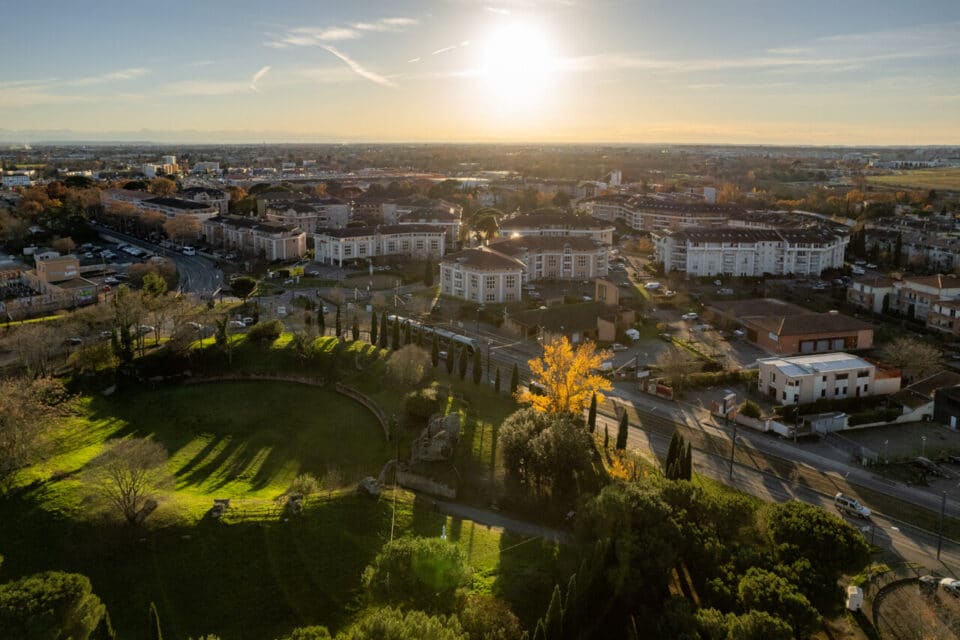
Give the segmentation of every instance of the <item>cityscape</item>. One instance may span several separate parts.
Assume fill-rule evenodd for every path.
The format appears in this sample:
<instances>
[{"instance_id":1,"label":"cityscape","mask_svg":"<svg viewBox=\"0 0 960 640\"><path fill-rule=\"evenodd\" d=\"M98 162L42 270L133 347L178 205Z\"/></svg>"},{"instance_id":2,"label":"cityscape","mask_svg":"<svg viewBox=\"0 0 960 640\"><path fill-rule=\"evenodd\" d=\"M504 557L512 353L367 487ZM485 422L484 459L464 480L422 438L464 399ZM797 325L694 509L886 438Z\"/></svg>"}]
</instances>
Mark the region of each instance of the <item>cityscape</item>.
<instances>
[{"instance_id":1,"label":"cityscape","mask_svg":"<svg viewBox=\"0 0 960 640\"><path fill-rule=\"evenodd\" d=\"M85 7L55 1L8 7L0 79L0 640L253 639L273 640L878 639L960 638L960 217L960 6L948 2L811 4L542 0L328 3L114 3Z\"/></svg>"}]
</instances>

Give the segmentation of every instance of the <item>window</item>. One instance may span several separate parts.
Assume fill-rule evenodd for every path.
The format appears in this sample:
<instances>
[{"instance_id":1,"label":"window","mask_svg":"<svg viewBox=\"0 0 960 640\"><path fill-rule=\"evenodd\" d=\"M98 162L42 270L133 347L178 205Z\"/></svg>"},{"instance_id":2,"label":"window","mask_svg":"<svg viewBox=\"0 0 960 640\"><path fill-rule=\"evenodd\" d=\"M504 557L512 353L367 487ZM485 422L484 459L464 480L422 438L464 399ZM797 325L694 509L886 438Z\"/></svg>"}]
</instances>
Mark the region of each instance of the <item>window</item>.
<instances>
[{"instance_id":1,"label":"window","mask_svg":"<svg viewBox=\"0 0 960 640\"><path fill-rule=\"evenodd\" d=\"M493 293L488 292L485 296L485 301L488 302L494 302L495 300L495 294Z\"/></svg>"},{"instance_id":2,"label":"window","mask_svg":"<svg viewBox=\"0 0 960 640\"><path fill-rule=\"evenodd\" d=\"M416 241L415 246L417 250L422 251L425 247L425 241L421 239Z\"/></svg>"},{"instance_id":3,"label":"window","mask_svg":"<svg viewBox=\"0 0 960 640\"><path fill-rule=\"evenodd\" d=\"M771 383L775 383L776 381L776 375L775 373L771 373L770 381Z\"/></svg>"},{"instance_id":4,"label":"window","mask_svg":"<svg viewBox=\"0 0 960 640\"><path fill-rule=\"evenodd\" d=\"M848 379L849 375L850 374L844 373L842 374L836 374L835 376L835 380L839 382L840 381L844 381Z\"/></svg>"},{"instance_id":5,"label":"window","mask_svg":"<svg viewBox=\"0 0 960 640\"><path fill-rule=\"evenodd\" d=\"M479 279L477 275L470 275L470 286L475 289L480 287L479 286Z\"/></svg>"},{"instance_id":6,"label":"window","mask_svg":"<svg viewBox=\"0 0 960 640\"><path fill-rule=\"evenodd\" d=\"M439 249L439 240L431 240L430 243L430 247L431 251L438 251Z\"/></svg>"},{"instance_id":7,"label":"window","mask_svg":"<svg viewBox=\"0 0 960 640\"><path fill-rule=\"evenodd\" d=\"M511 289L515 288L517 284L515 275L507 275L505 278L505 284L506 288Z\"/></svg>"},{"instance_id":8,"label":"window","mask_svg":"<svg viewBox=\"0 0 960 640\"><path fill-rule=\"evenodd\" d=\"M821 398L827 397L826 396L826 389L821 389Z\"/></svg>"},{"instance_id":9,"label":"window","mask_svg":"<svg viewBox=\"0 0 960 640\"><path fill-rule=\"evenodd\" d=\"M782 393L782 399L785 400L786 400L787 395L785 389Z\"/></svg>"},{"instance_id":10,"label":"window","mask_svg":"<svg viewBox=\"0 0 960 640\"><path fill-rule=\"evenodd\" d=\"M361 256L365 256L367 252L367 246L363 244L360 244L358 248L358 255Z\"/></svg>"},{"instance_id":11,"label":"window","mask_svg":"<svg viewBox=\"0 0 960 640\"><path fill-rule=\"evenodd\" d=\"M835 396L839 396L840 392L840 388L839 387L835 387L834 392L835 392Z\"/></svg>"},{"instance_id":12,"label":"window","mask_svg":"<svg viewBox=\"0 0 960 640\"><path fill-rule=\"evenodd\" d=\"M485 278L485 285L486 289L495 289L496 285L496 276L490 276Z\"/></svg>"},{"instance_id":13,"label":"window","mask_svg":"<svg viewBox=\"0 0 960 640\"><path fill-rule=\"evenodd\" d=\"M865 394L868 392L869 384L865 384L863 388L863 393Z\"/></svg>"},{"instance_id":14,"label":"window","mask_svg":"<svg viewBox=\"0 0 960 640\"><path fill-rule=\"evenodd\" d=\"M587 256L578 256L577 261L578 266L580 267L584 267L584 269L587 265Z\"/></svg>"}]
</instances>

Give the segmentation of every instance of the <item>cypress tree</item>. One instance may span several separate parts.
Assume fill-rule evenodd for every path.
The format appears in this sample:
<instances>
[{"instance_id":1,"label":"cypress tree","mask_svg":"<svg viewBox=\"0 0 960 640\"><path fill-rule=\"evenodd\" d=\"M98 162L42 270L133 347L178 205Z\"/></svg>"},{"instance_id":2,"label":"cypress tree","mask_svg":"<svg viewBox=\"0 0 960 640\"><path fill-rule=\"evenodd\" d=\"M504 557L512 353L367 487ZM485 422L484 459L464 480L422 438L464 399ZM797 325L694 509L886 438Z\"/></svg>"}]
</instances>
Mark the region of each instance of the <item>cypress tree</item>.
<instances>
[{"instance_id":1,"label":"cypress tree","mask_svg":"<svg viewBox=\"0 0 960 640\"><path fill-rule=\"evenodd\" d=\"M395 315L392 325L392 333L391 348L394 350L398 350L400 346L400 323Z\"/></svg>"},{"instance_id":2,"label":"cypress tree","mask_svg":"<svg viewBox=\"0 0 960 640\"><path fill-rule=\"evenodd\" d=\"M510 386L510 390L511 394L515 394L519 386L519 375L518 364L514 363L511 376Z\"/></svg>"},{"instance_id":3,"label":"cypress tree","mask_svg":"<svg viewBox=\"0 0 960 640\"><path fill-rule=\"evenodd\" d=\"M459 367L459 375L461 380L465 379L468 367L469 362L468 355L466 347L460 348Z\"/></svg>"},{"instance_id":4,"label":"cypress tree","mask_svg":"<svg viewBox=\"0 0 960 640\"><path fill-rule=\"evenodd\" d=\"M902 233L898 233L895 244L893 256L894 264L897 267L901 266L902 262L903 250L903 242Z\"/></svg>"},{"instance_id":5,"label":"cypress tree","mask_svg":"<svg viewBox=\"0 0 960 640\"><path fill-rule=\"evenodd\" d=\"M472 374L474 384L479 384L482 380L482 357L479 348L474 350L472 368L473 366Z\"/></svg>"},{"instance_id":6,"label":"cypress tree","mask_svg":"<svg viewBox=\"0 0 960 640\"><path fill-rule=\"evenodd\" d=\"M596 428L597 408L597 398L596 393L592 393L591 403L589 408L588 419L588 429L590 433L594 433Z\"/></svg>"},{"instance_id":7,"label":"cypress tree","mask_svg":"<svg viewBox=\"0 0 960 640\"><path fill-rule=\"evenodd\" d=\"M564 604L564 625L568 636L575 637L579 637L579 610L577 604L576 572L571 576L567 586L566 598Z\"/></svg>"},{"instance_id":8,"label":"cypress tree","mask_svg":"<svg viewBox=\"0 0 960 640\"><path fill-rule=\"evenodd\" d=\"M409 321L404 325L403 344L406 345L411 343L411 324Z\"/></svg>"},{"instance_id":9,"label":"cypress tree","mask_svg":"<svg viewBox=\"0 0 960 640\"><path fill-rule=\"evenodd\" d=\"M151 640L163 640L162 632L160 624L159 617L155 604L151 601L149 609L149 628Z\"/></svg>"},{"instance_id":10,"label":"cypress tree","mask_svg":"<svg viewBox=\"0 0 960 640\"><path fill-rule=\"evenodd\" d=\"M665 469L668 473L668 478L670 477L669 472L670 468L678 458L679 450L682 446L681 439L682 438L677 431L674 431L669 445L667 454L664 465Z\"/></svg>"},{"instance_id":11,"label":"cypress tree","mask_svg":"<svg viewBox=\"0 0 960 640\"><path fill-rule=\"evenodd\" d=\"M342 334L342 318L341 307L338 303L336 308L335 327L335 335L339 338Z\"/></svg>"},{"instance_id":12,"label":"cypress tree","mask_svg":"<svg viewBox=\"0 0 960 640\"><path fill-rule=\"evenodd\" d=\"M609 431L608 426L606 423L604 426L604 449L607 450L609 449Z\"/></svg>"},{"instance_id":13,"label":"cypress tree","mask_svg":"<svg viewBox=\"0 0 960 640\"><path fill-rule=\"evenodd\" d=\"M559 586L556 584L544 619L545 637L551 640L555 638L560 639L563 633L563 625L564 611L562 605L562 598Z\"/></svg>"},{"instance_id":14,"label":"cypress tree","mask_svg":"<svg viewBox=\"0 0 960 640\"><path fill-rule=\"evenodd\" d=\"M374 310L371 315L370 332L370 343L376 346L378 338L378 320L377 315Z\"/></svg>"},{"instance_id":15,"label":"cypress tree","mask_svg":"<svg viewBox=\"0 0 960 640\"><path fill-rule=\"evenodd\" d=\"M623 450L626 448L628 436L629 420L627 412L624 410L621 416L618 431L616 443L616 450Z\"/></svg>"},{"instance_id":16,"label":"cypress tree","mask_svg":"<svg viewBox=\"0 0 960 640\"><path fill-rule=\"evenodd\" d=\"M384 349L387 348L388 340L388 324L385 310L381 314L381 320L379 330L379 347Z\"/></svg>"},{"instance_id":17,"label":"cypress tree","mask_svg":"<svg viewBox=\"0 0 960 640\"><path fill-rule=\"evenodd\" d=\"M358 321L355 315L353 319L352 330L351 328L352 333L352 337L354 341L359 340L360 335L360 331Z\"/></svg>"},{"instance_id":18,"label":"cypress tree","mask_svg":"<svg viewBox=\"0 0 960 640\"><path fill-rule=\"evenodd\" d=\"M501 391L501 374L498 366L496 371L494 388L495 386L495 391L498 395Z\"/></svg>"},{"instance_id":19,"label":"cypress tree","mask_svg":"<svg viewBox=\"0 0 960 640\"><path fill-rule=\"evenodd\" d=\"M439 337L435 334L433 336L431 354L431 359L433 367L436 368L439 363Z\"/></svg>"},{"instance_id":20,"label":"cypress tree","mask_svg":"<svg viewBox=\"0 0 960 640\"><path fill-rule=\"evenodd\" d=\"M684 459L684 468L683 479L688 481L692 480L692 445L688 441L686 448Z\"/></svg>"},{"instance_id":21,"label":"cypress tree","mask_svg":"<svg viewBox=\"0 0 960 640\"><path fill-rule=\"evenodd\" d=\"M454 367L456 352L456 343L451 341L448 346L448 350L446 358L446 367L447 373L452 375L454 371Z\"/></svg>"},{"instance_id":22,"label":"cypress tree","mask_svg":"<svg viewBox=\"0 0 960 640\"><path fill-rule=\"evenodd\" d=\"M426 287L430 287L433 286L433 269L431 261L428 259L425 264L425 269L424 273L423 282Z\"/></svg>"}]
</instances>

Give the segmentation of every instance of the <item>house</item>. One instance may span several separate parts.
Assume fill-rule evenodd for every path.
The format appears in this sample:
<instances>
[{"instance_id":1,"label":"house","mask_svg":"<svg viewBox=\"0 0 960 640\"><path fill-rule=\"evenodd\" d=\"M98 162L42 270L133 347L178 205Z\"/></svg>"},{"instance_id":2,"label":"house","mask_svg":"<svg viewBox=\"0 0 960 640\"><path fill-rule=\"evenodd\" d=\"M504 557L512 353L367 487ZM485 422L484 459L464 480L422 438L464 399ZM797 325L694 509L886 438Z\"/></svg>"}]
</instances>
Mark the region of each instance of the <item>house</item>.
<instances>
[{"instance_id":1,"label":"house","mask_svg":"<svg viewBox=\"0 0 960 640\"><path fill-rule=\"evenodd\" d=\"M960 386L960 374L948 371L941 371L908 386L902 389L890 397L890 404L900 406L904 414L897 420L904 422L913 422L933 419L935 412L935 396L941 390Z\"/></svg>"},{"instance_id":2,"label":"house","mask_svg":"<svg viewBox=\"0 0 960 640\"><path fill-rule=\"evenodd\" d=\"M74 255L61 256L55 252L46 252L35 255L35 270L37 278L44 283L56 283L78 278L80 274L80 266L79 259Z\"/></svg>"},{"instance_id":3,"label":"house","mask_svg":"<svg viewBox=\"0 0 960 640\"><path fill-rule=\"evenodd\" d=\"M847 291L847 301L856 307L879 314L889 307L891 303L891 298L894 294L894 279L883 276L873 276L854 280L850 284Z\"/></svg>"},{"instance_id":4,"label":"house","mask_svg":"<svg viewBox=\"0 0 960 640\"><path fill-rule=\"evenodd\" d=\"M900 313L916 320L924 321L928 328L955 335L960 335L960 309L957 305L960 300L960 279L952 274L945 275L940 274L928 276L908 276L898 280L887 278L877 278L859 279L852 282L847 292L847 301L860 308L877 313L888 310Z\"/></svg>"},{"instance_id":5,"label":"house","mask_svg":"<svg viewBox=\"0 0 960 640\"><path fill-rule=\"evenodd\" d=\"M948 426L952 429L957 429L960 424L960 387L955 386L953 387L936 389L934 399L934 422Z\"/></svg>"},{"instance_id":6,"label":"house","mask_svg":"<svg viewBox=\"0 0 960 640\"><path fill-rule=\"evenodd\" d=\"M575 236L524 236L492 242L489 246L496 251L521 260L525 265L525 281L534 281L543 279L564 280L591 280L598 277L605 277L608 272L608 247L589 237Z\"/></svg>"},{"instance_id":7,"label":"house","mask_svg":"<svg viewBox=\"0 0 960 640\"><path fill-rule=\"evenodd\" d=\"M315 261L322 263L336 264L342 266L345 261L362 260L384 256L401 256L418 260L441 258L446 252L446 233L443 227L432 225L383 225L375 227L349 227L338 229L321 229L314 235L315 251Z\"/></svg>"},{"instance_id":8,"label":"house","mask_svg":"<svg viewBox=\"0 0 960 640\"><path fill-rule=\"evenodd\" d=\"M893 394L900 389L900 371L887 369L857 356L846 353L829 353L825 354L790 357L775 357L758 359L758 388L761 394L767 395L773 400L784 405L811 403L821 399L836 399Z\"/></svg>"},{"instance_id":9,"label":"house","mask_svg":"<svg viewBox=\"0 0 960 640\"><path fill-rule=\"evenodd\" d=\"M235 249L244 253L261 256L267 260L290 260L302 258L306 253L306 233L297 227L241 217L218 216L205 221L201 225L201 234L208 244L228 249Z\"/></svg>"},{"instance_id":10,"label":"house","mask_svg":"<svg viewBox=\"0 0 960 640\"><path fill-rule=\"evenodd\" d=\"M481 247L462 251L445 256L441 262L441 294L481 303L502 303L517 302L521 300L521 288L525 265L521 260L508 256L488 247Z\"/></svg>"}]
</instances>

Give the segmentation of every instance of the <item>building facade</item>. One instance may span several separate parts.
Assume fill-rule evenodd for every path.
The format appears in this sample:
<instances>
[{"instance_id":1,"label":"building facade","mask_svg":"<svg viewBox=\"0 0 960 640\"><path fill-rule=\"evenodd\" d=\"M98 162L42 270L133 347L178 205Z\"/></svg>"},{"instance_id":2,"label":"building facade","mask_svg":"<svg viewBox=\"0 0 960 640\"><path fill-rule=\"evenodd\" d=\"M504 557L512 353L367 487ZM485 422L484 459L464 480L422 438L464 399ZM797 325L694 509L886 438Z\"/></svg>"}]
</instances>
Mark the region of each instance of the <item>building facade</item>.
<instances>
[{"instance_id":1,"label":"building facade","mask_svg":"<svg viewBox=\"0 0 960 640\"><path fill-rule=\"evenodd\" d=\"M900 375L898 371L878 368L875 364L857 356L846 353L831 353L827 354L790 357L775 357L758 359L758 390L772 400L783 405L808 404L823 399L838 399L892 394L900 390Z\"/></svg>"},{"instance_id":2,"label":"building facade","mask_svg":"<svg viewBox=\"0 0 960 640\"><path fill-rule=\"evenodd\" d=\"M324 229L315 234L315 258L317 262L343 266L344 262L390 256L402 256L412 259L438 259L446 254L446 230L442 227L431 225L386 225L377 227L349 227L341 229Z\"/></svg>"},{"instance_id":3,"label":"building facade","mask_svg":"<svg viewBox=\"0 0 960 640\"><path fill-rule=\"evenodd\" d=\"M243 253L263 257L267 260L292 260L302 258L306 253L306 233L297 227L261 221L249 218L216 216L201 223L201 234L208 244L228 249L234 249Z\"/></svg>"},{"instance_id":4,"label":"building facade","mask_svg":"<svg viewBox=\"0 0 960 640\"><path fill-rule=\"evenodd\" d=\"M335 198L324 198L320 199L310 199L291 202L281 202L268 205L265 210L266 219L281 224L296 225L308 233L314 233L322 229L340 229L346 227L351 219L351 208L349 204Z\"/></svg>"},{"instance_id":5,"label":"building facade","mask_svg":"<svg viewBox=\"0 0 960 640\"><path fill-rule=\"evenodd\" d=\"M592 219L587 216L558 215L554 214L526 214L503 220L499 223L501 236L506 237L522 237L541 236L564 237L587 237L608 247L613 243L614 226Z\"/></svg>"},{"instance_id":6,"label":"building facade","mask_svg":"<svg viewBox=\"0 0 960 640\"><path fill-rule=\"evenodd\" d=\"M847 291L847 302L867 311L878 313L893 311L924 322L928 328L955 335L960 335L960 278L951 275L911 276L898 280L882 277L861 278L852 282Z\"/></svg>"},{"instance_id":7,"label":"building facade","mask_svg":"<svg viewBox=\"0 0 960 640\"><path fill-rule=\"evenodd\" d=\"M444 256L440 266L441 294L478 303L506 303L520 301L523 281L524 263L518 259L505 255L487 247L475 248Z\"/></svg>"},{"instance_id":8,"label":"building facade","mask_svg":"<svg viewBox=\"0 0 960 640\"><path fill-rule=\"evenodd\" d=\"M205 187L190 187L180 191L178 195L184 199L199 203L216 205L219 215L227 215L230 197L228 193L224 190Z\"/></svg>"},{"instance_id":9,"label":"building facade","mask_svg":"<svg viewBox=\"0 0 960 640\"><path fill-rule=\"evenodd\" d=\"M551 236L526 236L497 241L490 244L489 248L520 260L525 264L524 281L533 281L545 279L564 280L583 280L606 276L608 272L608 247L588 237L574 236L561 237Z\"/></svg>"}]
</instances>

